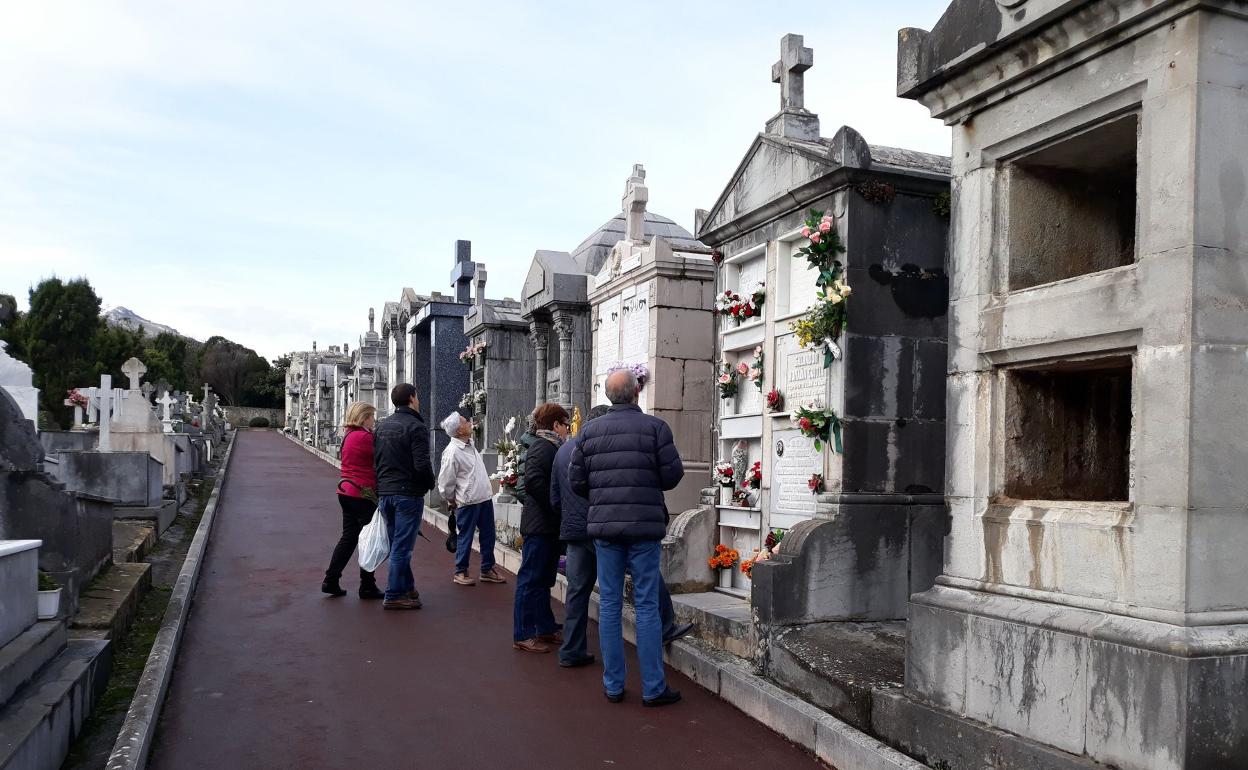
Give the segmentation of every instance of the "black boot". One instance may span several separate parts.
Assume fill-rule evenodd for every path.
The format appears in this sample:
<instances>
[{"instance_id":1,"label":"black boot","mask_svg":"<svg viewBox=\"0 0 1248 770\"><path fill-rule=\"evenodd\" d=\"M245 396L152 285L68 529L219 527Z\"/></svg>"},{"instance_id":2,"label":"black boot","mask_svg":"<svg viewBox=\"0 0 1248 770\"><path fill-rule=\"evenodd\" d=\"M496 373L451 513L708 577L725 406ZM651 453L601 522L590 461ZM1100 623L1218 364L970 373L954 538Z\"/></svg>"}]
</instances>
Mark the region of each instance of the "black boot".
<instances>
[{"instance_id":1,"label":"black boot","mask_svg":"<svg viewBox=\"0 0 1248 770\"><path fill-rule=\"evenodd\" d=\"M362 583L358 591L359 598L363 600L378 600L384 598L384 592L380 590L375 582L370 583Z\"/></svg>"},{"instance_id":2,"label":"black boot","mask_svg":"<svg viewBox=\"0 0 1248 770\"><path fill-rule=\"evenodd\" d=\"M322 583L321 590L324 593L334 597L340 597L344 596L348 593L340 587L338 579L333 579L325 578Z\"/></svg>"}]
</instances>

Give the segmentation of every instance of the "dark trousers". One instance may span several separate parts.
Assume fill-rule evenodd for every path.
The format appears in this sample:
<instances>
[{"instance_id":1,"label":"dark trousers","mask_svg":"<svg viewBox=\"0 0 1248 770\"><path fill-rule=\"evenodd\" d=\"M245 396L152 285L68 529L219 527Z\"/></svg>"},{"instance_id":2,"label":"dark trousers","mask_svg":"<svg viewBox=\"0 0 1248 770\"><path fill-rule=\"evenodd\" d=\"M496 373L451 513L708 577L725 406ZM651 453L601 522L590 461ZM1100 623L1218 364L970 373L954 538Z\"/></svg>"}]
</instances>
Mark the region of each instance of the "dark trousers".
<instances>
[{"instance_id":1,"label":"dark trousers","mask_svg":"<svg viewBox=\"0 0 1248 770\"><path fill-rule=\"evenodd\" d=\"M385 590L385 600L392 601L406 598L415 591L414 578L411 566L411 560L423 515L424 500L420 497L394 495L380 497L379 507L387 523L391 544L389 558L388 584Z\"/></svg>"},{"instance_id":2,"label":"dark trousers","mask_svg":"<svg viewBox=\"0 0 1248 770\"><path fill-rule=\"evenodd\" d=\"M519 642L556 631L556 622L551 607L550 590L556 582L559 555L557 538L551 535L531 535L524 537L521 555L521 565L517 573L514 612L513 640Z\"/></svg>"},{"instance_id":3,"label":"dark trousers","mask_svg":"<svg viewBox=\"0 0 1248 770\"><path fill-rule=\"evenodd\" d=\"M337 581L341 578L343 571L357 548L360 530L370 522L376 509L376 504L369 499L338 494L338 498L342 511L342 534L333 551L330 562L325 574L325 580ZM373 573L359 569L361 586L376 585Z\"/></svg>"},{"instance_id":4,"label":"dark trousers","mask_svg":"<svg viewBox=\"0 0 1248 770\"><path fill-rule=\"evenodd\" d=\"M560 661L571 662L584 658L588 654L587 643L587 629L589 617L589 604L597 578L597 560L596 549L592 540L566 542L567 558L565 573L567 587L565 599L564 641L559 653ZM670 594L664 582L659 580L659 612L664 639L675 629L674 610Z\"/></svg>"}]
</instances>

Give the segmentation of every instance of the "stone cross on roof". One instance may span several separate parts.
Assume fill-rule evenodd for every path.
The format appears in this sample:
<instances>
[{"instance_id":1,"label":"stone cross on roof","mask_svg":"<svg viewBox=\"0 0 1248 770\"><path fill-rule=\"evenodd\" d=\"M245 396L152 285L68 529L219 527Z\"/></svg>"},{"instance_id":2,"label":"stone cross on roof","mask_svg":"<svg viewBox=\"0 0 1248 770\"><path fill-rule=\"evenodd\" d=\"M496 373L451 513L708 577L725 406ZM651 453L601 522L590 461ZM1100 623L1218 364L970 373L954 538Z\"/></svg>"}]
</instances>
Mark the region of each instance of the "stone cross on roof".
<instances>
[{"instance_id":1,"label":"stone cross on roof","mask_svg":"<svg viewBox=\"0 0 1248 770\"><path fill-rule=\"evenodd\" d=\"M370 307L368 312L369 328L369 333L375 333L375 317L374 308Z\"/></svg>"},{"instance_id":2,"label":"stone cross on roof","mask_svg":"<svg viewBox=\"0 0 1248 770\"><path fill-rule=\"evenodd\" d=\"M813 66L813 49L803 47L803 35L787 34L781 40L781 58L772 66L772 82L781 84L781 112L804 110L804 72Z\"/></svg>"},{"instance_id":3,"label":"stone cross on roof","mask_svg":"<svg viewBox=\"0 0 1248 770\"><path fill-rule=\"evenodd\" d=\"M130 382L129 390L134 391L140 390L140 386L142 375L146 373L147 369L145 365L135 357L131 357L122 365L121 370L128 378Z\"/></svg>"},{"instance_id":4,"label":"stone cross on roof","mask_svg":"<svg viewBox=\"0 0 1248 770\"><path fill-rule=\"evenodd\" d=\"M636 243L644 242L644 219L648 197L648 189L645 185L645 172L643 164L635 164L626 185L626 192L623 198L623 208L626 220L626 227L625 236L628 241Z\"/></svg>"}]
</instances>

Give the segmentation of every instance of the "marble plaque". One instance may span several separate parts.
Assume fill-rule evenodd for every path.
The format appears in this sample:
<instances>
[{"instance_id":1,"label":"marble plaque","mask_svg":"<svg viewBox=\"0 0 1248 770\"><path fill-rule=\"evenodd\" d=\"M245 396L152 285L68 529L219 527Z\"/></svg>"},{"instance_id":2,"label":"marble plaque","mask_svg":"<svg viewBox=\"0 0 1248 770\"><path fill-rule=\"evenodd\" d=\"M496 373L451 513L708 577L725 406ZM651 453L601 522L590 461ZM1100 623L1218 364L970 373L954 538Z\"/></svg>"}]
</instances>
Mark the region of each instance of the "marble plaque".
<instances>
[{"instance_id":1,"label":"marble plaque","mask_svg":"<svg viewBox=\"0 0 1248 770\"><path fill-rule=\"evenodd\" d=\"M822 453L814 450L813 439L805 437L796 429L774 431L772 435L771 510L778 513L813 516L816 505L816 498L810 491L808 483L813 474L822 472Z\"/></svg>"},{"instance_id":2,"label":"marble plaque","mask_svg":"<svg viewBox=\"0 0 1248 770\"><path fill-rule=\"evenodd\" d=\"M779 388L784 395L786 411L791 411L800 406L816 401L827 404L828 370L823 368L823 352L819 350L806 350L799 345L795 335L790 334L777 339Z\"/></svg>"},{"instance_id":3,"label":"marble plaque","mask_svg":"<svg viewBox=\"0 0 1248 770\"><path fill-rule=\"evenodd\" d=\"M599 322L595 353L595 373L600 375L605 374L611 365L620 359L620 341L621 301L619 296L614 296L599 305Z\"/></svg>"},{"instance_id":4,"label":"marble plaque","mask_svg":"<svg viewBox=\"0 0 1248 770\"><path fill-rule=\"evenodd\" d=\"M761 254L759 256L741 264L739 270L738 293L744 294L753 290L758 283L766 281L766 256Z\"/></svg>"},{"instance_id":5,"label":"marble plaque","mask_svg":"<svg viewBox=\"0 0 1248 770\"><path fill-rule=\"evenodd\" d=\"M639 292L632 297L624 299L622 305L622 339L620 349L620 360L626 363L646 363L648 358L650 323L649 292Z\"/></svg>"}]
</instances>

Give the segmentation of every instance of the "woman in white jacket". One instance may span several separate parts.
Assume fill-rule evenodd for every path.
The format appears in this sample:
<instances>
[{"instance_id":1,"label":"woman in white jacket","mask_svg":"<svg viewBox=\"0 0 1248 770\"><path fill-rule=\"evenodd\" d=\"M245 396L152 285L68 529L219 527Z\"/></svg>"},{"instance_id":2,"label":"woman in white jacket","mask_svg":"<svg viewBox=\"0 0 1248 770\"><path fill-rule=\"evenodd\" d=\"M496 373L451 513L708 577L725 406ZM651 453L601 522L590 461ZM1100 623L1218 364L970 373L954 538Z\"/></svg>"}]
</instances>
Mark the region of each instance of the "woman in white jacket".
<instances>
[{"instance_id":1,"label":"woman in white jacket","mask_svg":"<svg viewBox=\"0 0 1248 770\"><path fill-rule=\"evenodd\" d=\"M450 515L455 516L458 533L454 581L458 585L470 586L476 583L468 574L474 532L479 531L479 542L481 554L481 582L506 583L505 579L495 569L494 555L495 535L494 511L491 497L492 491L488 475L480 454L472 443L472 423L457 412L452 412L440 425L451 440L443 454L438 479L439 492L450 508Z\"/></svg>"}]
</instances>

